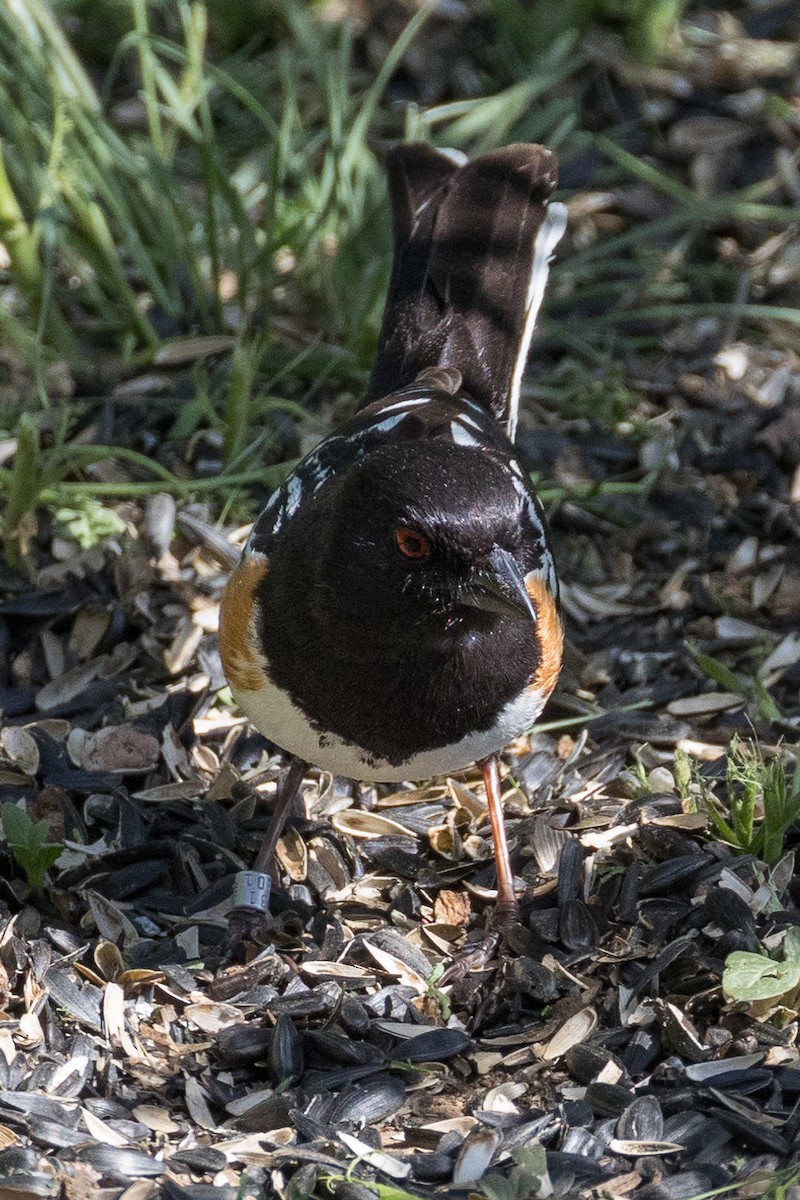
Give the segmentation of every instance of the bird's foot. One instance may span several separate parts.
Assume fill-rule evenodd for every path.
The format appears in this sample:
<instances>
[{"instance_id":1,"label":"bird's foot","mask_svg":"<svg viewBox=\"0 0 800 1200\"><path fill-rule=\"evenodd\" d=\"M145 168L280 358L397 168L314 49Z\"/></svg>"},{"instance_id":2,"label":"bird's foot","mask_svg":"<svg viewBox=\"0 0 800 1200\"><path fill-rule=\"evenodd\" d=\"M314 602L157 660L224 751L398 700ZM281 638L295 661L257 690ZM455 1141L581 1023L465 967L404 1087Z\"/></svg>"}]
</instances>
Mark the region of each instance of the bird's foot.
<instances>
[{"instance_id":1,"label":"bird's foot","mask_svg":"<svg viewBox=\"0 0 800 1200\"><path fill-rule=\"evenodd\" d=\"M227 965L237 962L242 963L247 956L247 946L265 946L271 939L270 935L271 921L269 914L252 908L240 908L230 911L223 952L223 963Z\"/></svg>"},{"instance_id":2,"label":"bird's foot","mask_svg":"<svg viewBox=\"0 0 800 1200\"><path fill-rule=\"evenodd\" d=\"M233 909L229 915L226 945L232 950L246 942L259 943L262 939L262 935L268 932L271 922L270 914L250 908Z\"/></svg>"},{"instance_id":3,"label":"bird's foot","mask_svg":"<svg viewBox=\"0 0 800 1200\"><path fill-rule=\"evenodd\" d=\"M457 983L469 975L486 972L493 973L499 968L510 931L515 927L519 919L519 911L516 902L497 903L489 917L485 932L478 941L472 940L468 941L441 977L440 984Z\"/></svg>"}]
</instances>

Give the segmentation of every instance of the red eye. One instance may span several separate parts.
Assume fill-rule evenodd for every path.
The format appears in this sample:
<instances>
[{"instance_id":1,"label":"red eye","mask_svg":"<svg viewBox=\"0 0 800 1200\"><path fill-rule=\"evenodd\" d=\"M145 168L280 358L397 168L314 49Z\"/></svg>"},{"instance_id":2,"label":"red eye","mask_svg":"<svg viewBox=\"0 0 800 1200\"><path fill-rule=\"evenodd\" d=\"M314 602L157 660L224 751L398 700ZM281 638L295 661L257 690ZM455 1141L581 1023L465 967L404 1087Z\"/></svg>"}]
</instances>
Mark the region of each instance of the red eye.
<instances>
[{"instance_id":1,"label":"red eye","mask_svg":"<svg viewBox=\"0 0 800 1200\"><path fill-rule=\"evenodd\" d=\"M395 532L395 541L398 548L403 555L410 559L418 560L426 558L430 552L430 545L426 537L415 529L407 527L400 527Z\"/></svg>"}]
</instances>

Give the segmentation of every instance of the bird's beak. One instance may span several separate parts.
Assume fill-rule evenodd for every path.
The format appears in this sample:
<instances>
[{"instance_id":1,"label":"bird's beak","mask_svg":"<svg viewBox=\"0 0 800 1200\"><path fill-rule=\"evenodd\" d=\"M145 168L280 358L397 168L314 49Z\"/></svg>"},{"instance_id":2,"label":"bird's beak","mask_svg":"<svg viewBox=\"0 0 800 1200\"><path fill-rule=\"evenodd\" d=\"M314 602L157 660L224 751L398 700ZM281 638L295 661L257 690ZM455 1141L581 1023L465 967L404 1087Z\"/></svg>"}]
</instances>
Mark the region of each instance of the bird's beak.
<instances>
[{"instance_id":1,"label":"bird's beak","mask_svg":"<svg viewBox=\"0 0 800 1200\"><path fill-rule=\"evenodd\" d=\"M483 564L474 569L468 583L459 596L459 603L484 611L536 620L536 612L525 586L524 578L514 557L502 547L495 546Z\"/></svg>"}]
</instances>

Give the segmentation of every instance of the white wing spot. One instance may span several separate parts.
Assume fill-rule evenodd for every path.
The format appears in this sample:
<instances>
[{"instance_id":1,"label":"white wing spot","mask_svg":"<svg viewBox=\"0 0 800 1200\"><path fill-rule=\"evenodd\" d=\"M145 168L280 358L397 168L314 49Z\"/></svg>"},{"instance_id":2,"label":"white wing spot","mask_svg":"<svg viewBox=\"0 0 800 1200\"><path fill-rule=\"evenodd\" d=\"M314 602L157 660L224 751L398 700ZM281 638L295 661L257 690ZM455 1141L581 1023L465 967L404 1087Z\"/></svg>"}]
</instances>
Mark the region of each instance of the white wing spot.
<instances>
[{"instance_id":1,"label":"white wing spot","mask_svg":"<svg viewBox=\"0 0 800 1200\"><path fill-rule=\"evenodd\" d=\"M451 436L454 443L467 446L478 447L481 445L480 441L467 429L461 418L451 421L450 426Z\"/></svg>"},{"instance_id":2,"label":"white wing spot","mask_svg":"<svg viewBox=\"0 0 800 1200\"><path fill-rule=\"evenodd\" d=\"M481 431L481 426L474 418L464 413L458 417L459 423L470 428L475 430L480 433Z\"/></svg>"}]
</instances>

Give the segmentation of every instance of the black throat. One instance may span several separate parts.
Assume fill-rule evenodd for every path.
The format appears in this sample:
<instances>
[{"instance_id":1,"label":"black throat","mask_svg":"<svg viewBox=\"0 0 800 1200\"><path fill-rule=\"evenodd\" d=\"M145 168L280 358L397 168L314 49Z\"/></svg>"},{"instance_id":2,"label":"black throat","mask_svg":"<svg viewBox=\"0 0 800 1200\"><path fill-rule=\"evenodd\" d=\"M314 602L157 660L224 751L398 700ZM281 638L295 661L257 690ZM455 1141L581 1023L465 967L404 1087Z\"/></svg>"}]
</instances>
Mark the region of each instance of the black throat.
<instances>
[{"instance_id":1,"label":"black throat","mask_svg":"<svg viewBox=\"0 0 800 1200\"><path fill-rule=\"evenodd\" d=\"M398 625L396 611L386 612L377 603L368 615L350 616L338 602L315 604L313 586L300 596L290 554L284 563L274 562L265 582L262 611L268 615L259 631L273 682L289 695L321 734L332 733L393 765L400 765L418 753L455 743L470 734L491 729L505 705L521 695L539 661L534 624L500 616L475 620L470 613L437 614L437 619Z\"/></svg>"}]
</instances>

